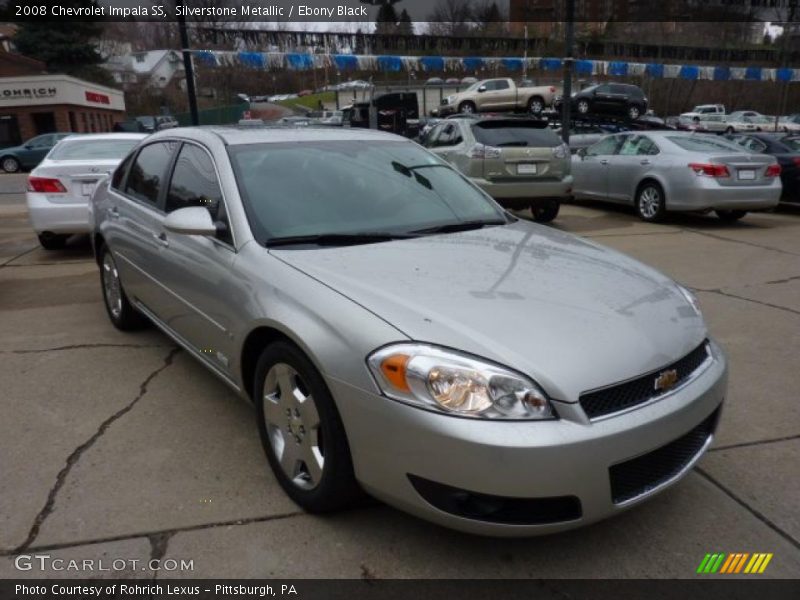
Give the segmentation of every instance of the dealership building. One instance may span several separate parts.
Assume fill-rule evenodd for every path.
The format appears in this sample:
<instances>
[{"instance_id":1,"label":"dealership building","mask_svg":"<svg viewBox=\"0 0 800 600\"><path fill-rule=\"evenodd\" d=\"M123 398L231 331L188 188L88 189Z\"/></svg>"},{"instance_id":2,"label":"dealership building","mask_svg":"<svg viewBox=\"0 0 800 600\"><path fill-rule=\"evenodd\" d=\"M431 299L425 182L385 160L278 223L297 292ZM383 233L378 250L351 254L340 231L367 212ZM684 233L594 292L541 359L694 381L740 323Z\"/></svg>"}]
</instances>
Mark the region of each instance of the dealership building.
<instances>
[{"instance_id":1,"label":"dealership building","mask_svg":"<svg viewBox=\"0 0 800 600\"><path fill-rule=\"evenodd\" d=\"M0 77L0 147L18 144L36 135L54 132L111 132L115 124L125 119L125 106L123 92L65 75L42 74L5 77Z\"/></svg>"}]
</instances>

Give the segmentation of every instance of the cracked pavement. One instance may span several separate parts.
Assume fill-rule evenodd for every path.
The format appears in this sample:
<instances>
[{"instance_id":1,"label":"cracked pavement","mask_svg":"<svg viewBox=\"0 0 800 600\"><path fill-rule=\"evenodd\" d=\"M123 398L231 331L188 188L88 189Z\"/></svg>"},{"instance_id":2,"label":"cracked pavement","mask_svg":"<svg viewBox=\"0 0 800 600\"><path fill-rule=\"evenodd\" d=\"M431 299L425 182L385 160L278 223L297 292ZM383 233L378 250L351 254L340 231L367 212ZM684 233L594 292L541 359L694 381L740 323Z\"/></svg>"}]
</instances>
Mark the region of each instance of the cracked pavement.
<instances>
[{"instance_id":1,"label":"cracked pavement","mask_svg":"<svg viewBox=\"0 0 800 600\"><path fill-rule=\"evenodd\" d=\"M584 203L565 206L554 226L616 248L650 264L697 292L711 330L729 354L731 375L729 395L714 448L681 484L619 517L576 531L540 538L513 540L481 538L444 530L377 503L335 515L305 515L284 495L266 466L251 408L156 329L125 335L110 326L102 305L97 271L86 239L74 238L65 251L46 252L39 247L27 222L21 188L24 176L1 175L0 180L0 474L0 577L350 577L367 579L393 577L588 577L695 577L695 569L706 552L773 552L765 577L800 577L800 408L796 362L800 341L800 209L750 216L731 226L706 216L675 216L663 225L644 224L623 207ZM100 574L15 569L14 559L20 552L69 559L140 560L139 566ZM141 565L152 559L193 560L193 571L154 571Z\"/></svg>"}]
</instances>

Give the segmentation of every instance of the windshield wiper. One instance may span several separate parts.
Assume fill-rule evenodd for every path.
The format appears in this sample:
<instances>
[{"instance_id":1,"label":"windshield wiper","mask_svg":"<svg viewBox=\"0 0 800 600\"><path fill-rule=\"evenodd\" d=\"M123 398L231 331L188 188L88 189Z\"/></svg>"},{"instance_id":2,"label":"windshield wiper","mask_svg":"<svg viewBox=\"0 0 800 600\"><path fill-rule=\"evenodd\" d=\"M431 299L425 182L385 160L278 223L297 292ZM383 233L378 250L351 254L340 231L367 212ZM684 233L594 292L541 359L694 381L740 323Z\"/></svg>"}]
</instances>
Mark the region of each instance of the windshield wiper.
<instances>
[{"instance_id":1,"label":"windshield wiper","mask_svg":"<svg viewBox=\"0 0 800 600\"><path fill-rule=\"evenodd\" d=\"M277 237L266 240L264 244L267 247L271 247L306 244L325 246L338 246L364 244L383 242L402 239L409 239L417 236L408 234L384 232L366 232L362 233L333 233L291 236Z\"/></svg>"},{"instance_id":2,"label":"windshield wiper","mask_svg":"<svg viewBox=\"0 0 800 600\"><path fill-rule=\"evenodd\" d=\"M450 223L412 231L415 234L425 234L448 233L480 229L486 226L491 226L506 225L510 221L502 220L473 220Z\"/></svg>"}]
</instances>

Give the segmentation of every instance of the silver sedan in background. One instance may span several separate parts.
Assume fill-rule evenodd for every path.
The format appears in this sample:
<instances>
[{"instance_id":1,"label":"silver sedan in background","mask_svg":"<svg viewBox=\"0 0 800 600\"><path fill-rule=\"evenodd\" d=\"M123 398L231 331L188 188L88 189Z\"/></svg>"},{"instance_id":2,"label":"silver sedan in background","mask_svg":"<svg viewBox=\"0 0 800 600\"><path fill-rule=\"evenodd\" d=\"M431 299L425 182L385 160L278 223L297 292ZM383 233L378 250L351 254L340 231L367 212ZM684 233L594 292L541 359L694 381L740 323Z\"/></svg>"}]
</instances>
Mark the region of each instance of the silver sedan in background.
<instances>
[{"instance_id":1,"label":"silver sedan in background","mask_svg":"<svg viewBox=\"0 0 800 600\"><path fill-rule=\"evenodd\" d=\"M702 134L662 131L658 132L630 132L611 135L578 152L573 158L574 196L579 199L596 199L633 205L641 219L654 222L662 220L668 211L703 211L714 210L720 219L731 221L740 219L749 211L771 209L778 205L781 194L780 167L774 157L748 152L740 146L719 137Z\"/></svg>"},{"instance_id":2,"label":"silver sedan in background","mask_svg":"<svg viewBox=\"0 0 800 600\"><path fill-rule=\"evenodd\" d=\"M725 355L711 339L693 294L662 274L622 254L578 237L513 217L454 168L406 138L361 129L184 128L158 132L143 142L95 192L93 245L100 268L103 298L112 324L125 331L151 321L254 406L263 447L278 482L293 500L309 511L322 512L350 506L362 490L426 519L471 532L500 535L529 535L572 528L617 514L676 482L691 469L713 439L726 388L727 372Z\"/></svg>"}]
</instances>

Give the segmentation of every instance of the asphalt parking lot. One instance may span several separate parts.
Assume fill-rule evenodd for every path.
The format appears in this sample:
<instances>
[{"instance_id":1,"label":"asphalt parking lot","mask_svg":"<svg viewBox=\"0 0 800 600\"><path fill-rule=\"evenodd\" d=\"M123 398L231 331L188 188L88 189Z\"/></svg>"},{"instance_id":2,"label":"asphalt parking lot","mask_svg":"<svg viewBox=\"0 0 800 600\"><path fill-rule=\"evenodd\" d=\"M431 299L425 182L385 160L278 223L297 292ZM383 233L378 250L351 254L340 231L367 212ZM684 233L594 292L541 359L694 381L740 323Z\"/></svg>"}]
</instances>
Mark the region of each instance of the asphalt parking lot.
<instances>
[{"instance_id":1,"label":"asphalt parking lot","mask_svg":"<svg viewBox=\"0 0 800 600\"><path fill-rule=\"evenodd\" d=\"M706 552L766 552L775 554L763 577L796 578L800 575L800 423L798 352L800 348L800 210L750 215L738 224L723 224L712 216L678 215L662 226L642 223L628 210L606 205L566 205L554 226L612 246L660 269L697 292L712 333L729 353L731 374L729 394L714 448L682 483L623 516L565 534L521 540L479 538L442 529L378 504L323 518L304 514L285 496L270 473L259 442L252 409L156 329L125 335L112 328L102 305L97 271L86 239L74 238L66 251L45 252L38 245L26 219L22 188L25 176L0 175L0 548L0 577L237 577L462 578L593 577L692 578ZM137 566L105 573L17 570L14 559L19 554L47 554L54 558L140 561ZM141 566L150 558L193 560L193 571L153 571Z\"/></svg>"}]
</instances>

